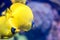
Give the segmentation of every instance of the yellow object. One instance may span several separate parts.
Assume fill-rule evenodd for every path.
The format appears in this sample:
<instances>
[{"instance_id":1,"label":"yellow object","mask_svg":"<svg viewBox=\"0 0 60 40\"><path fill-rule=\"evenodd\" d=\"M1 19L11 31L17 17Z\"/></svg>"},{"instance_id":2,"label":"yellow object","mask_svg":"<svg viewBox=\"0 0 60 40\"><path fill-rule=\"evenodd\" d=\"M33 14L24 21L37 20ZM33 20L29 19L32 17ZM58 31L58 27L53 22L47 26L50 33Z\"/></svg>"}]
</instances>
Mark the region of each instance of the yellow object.
<instances>
[{"instance_id":1,"label":"yellow object","mask_svg":"<svg viewBox=\"0 0 60 40\"><path fill-rule=\"evenodd\" d=\"M25 4L27 0L11 0L12 3L16 3L17 2Z\"/></svg>"},{"instance_id":2,"label":"yellow object","mask_svg":"<svg viewBox=\"0 0 60 40\"><path fill-rule=\"evenodd\" d=\"M16 29L15 32L16 34L16 32L25 31L29 31L31 28L33 19L33 15L31 9L27 6L23 4L19 3L15 3L11 5L10 9L6 9L8 10L4 12L1 14L5 14L1 16L0 19L0 37L3 36L3 38L8 38L14 35L12 33L11 31L12 27Z\"/></svg>"}]
</instances>

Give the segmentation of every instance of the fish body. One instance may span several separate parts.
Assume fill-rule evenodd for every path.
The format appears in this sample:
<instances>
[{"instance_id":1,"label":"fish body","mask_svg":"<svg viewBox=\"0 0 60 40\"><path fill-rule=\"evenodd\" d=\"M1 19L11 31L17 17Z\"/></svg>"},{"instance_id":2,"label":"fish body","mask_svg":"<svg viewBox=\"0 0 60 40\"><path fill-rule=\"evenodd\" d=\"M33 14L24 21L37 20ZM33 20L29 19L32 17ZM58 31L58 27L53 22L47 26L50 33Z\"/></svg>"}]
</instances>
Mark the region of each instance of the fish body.
<instances>
[{"instance_id":1,"label":"fish body","mask_svg":"<svg viewBox=\"0 0 60 40\"><path fill-rule=\"evenodd\" d=\"M23 4L19 3L15 3L11 5L9 10L8 8L7 11L3 12L1 17L0 18L0 38L8 38L12 37L15 33L22 31L29 31L30 30L32 26L33 16L31 9L27 6Z\"/></svg>"}]
</instances>

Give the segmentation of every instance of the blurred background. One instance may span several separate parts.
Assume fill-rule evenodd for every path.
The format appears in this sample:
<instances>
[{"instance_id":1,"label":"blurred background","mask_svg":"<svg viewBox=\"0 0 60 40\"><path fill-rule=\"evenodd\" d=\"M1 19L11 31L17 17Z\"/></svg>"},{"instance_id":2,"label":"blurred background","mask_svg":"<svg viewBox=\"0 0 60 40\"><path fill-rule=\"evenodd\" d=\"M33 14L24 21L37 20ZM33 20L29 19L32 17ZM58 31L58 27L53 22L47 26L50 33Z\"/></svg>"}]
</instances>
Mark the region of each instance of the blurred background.
<instances>
[{"instance_id":1,"label":"blurred background","mask_svg":"<svg viewBox=\"0 0 60 40\"><path fill-rule=\"evenodd\" d=\"M34 24L30 31L26 32L21 32L16 34L16 35L9 39L10 40L60 40L60 0L27 0L26 3L26 5L30 7L33 13L34 17ZM2 12L7 8L9 8L12 3L11 4L11 0L0 0L0 16Z\"/></svg>"}]
</instances>

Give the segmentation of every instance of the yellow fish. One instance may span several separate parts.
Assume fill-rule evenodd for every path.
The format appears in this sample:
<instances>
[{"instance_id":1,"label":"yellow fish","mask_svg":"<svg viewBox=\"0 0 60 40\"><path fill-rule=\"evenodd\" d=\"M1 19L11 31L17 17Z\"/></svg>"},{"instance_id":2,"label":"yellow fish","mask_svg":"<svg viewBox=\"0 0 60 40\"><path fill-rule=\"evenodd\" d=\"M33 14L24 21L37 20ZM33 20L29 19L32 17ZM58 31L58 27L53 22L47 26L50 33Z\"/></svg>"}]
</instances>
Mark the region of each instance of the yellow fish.
<instances>
[{"instance_id":1,"label":"yellow fish","mask_svg":"<svg viewBox=\"0 0 60 40\"><path fill-rule=\"evenodd\" d=\"M0 19L0 38L9 38L13 36L13 34L14 34L21 31L29 31L30 30L32 26L33 16L31 9L27 6L23 4L19 3L15 3L11 5L10 9L6 9L8 10L4 12L1 14L5 14L1 16Z\"/></svg>"},{"instance_id":2,"label":"yellow fish","mask_svg":"<svg viewBox=\"0 0 60 40\"><path fill-rule=\"evenodd\" d=\"M17 2L25 4L27 0L11 0L12 3L16 3Z\"/></svg>"}]
</instances>

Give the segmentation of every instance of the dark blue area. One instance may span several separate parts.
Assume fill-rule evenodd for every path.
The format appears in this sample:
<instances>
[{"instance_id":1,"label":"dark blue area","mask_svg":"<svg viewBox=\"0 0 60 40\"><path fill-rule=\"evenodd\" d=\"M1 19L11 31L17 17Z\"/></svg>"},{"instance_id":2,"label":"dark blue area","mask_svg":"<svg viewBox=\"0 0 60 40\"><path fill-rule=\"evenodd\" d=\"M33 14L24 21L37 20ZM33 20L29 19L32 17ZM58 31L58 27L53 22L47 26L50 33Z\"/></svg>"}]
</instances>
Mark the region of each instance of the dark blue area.
<instances>
[{"instance_id":1,"label":"dark blue area","mask_svg":"<svg viewBox=\"0 0 60 40\"><path fill-rule=\"evenodd\" d=\"M16 29L12 27L11 30L12 34L15 34L15 31Z\"/></svg>"},{"instance_id":2,"label":"dark blue area","mask_svg":"<svg viewBox=\"0 0 60 40\"><path fill-rule=\"evenodd\" d=\"M0 7L3 2L6 4L1 8L0 9L0 17L2 12L3 11L8 8L9 8L11 4L12 4L10 0L0 0Z\"/></svg>"},{"instance_id":3,"label":"dark blue area","mask_svg":"<svg viewBox=\"0 0 60 40\"><path fill-rule=\"evenodd\" d=\"M31 31L25 32L26 37L27 35L28 40L46 40L46 36L49 34L51 27L48 28L48 30L47 28L45 32L41 32L43 31L39 28L40 29L37 28L29 30Z\"/></svg>"}]
</instances>

